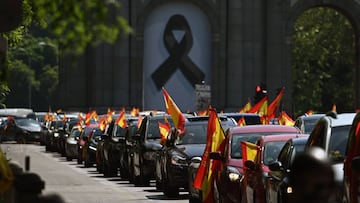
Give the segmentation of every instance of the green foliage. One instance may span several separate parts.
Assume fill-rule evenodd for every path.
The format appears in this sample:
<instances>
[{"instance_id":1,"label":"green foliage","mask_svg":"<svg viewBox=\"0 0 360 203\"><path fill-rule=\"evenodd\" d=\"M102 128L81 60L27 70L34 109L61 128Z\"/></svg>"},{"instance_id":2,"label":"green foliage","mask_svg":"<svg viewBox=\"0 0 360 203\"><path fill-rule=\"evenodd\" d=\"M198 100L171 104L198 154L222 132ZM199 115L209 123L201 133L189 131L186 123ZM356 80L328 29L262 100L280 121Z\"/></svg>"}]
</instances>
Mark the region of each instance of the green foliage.
<instances>
[{"instance_id":1,"label":"green foliage","mask_svg":"<svg viewBox=\"0 0 360 203\"><path fill-rule=\"evenodd\" d=\"M354 98L355 64L355 47L354 30L348 19L340 13L335 10L328 8L323 7L311 9L303 13L298 19L295 25L295 32L293 46L293 75L294 87L293 98L295 110L295 114L299 115L310 109L320 112L326 112L330 110L332 105L336 104L339 109L344 112L349 111L354 111Z\"/></svg>"},{"instance_id":2,"label":"green foliage","mask_svg":"<svg viewBox=\"0 0 360 203\"><path fill-rule=\"evenodd\" d=\"M120 4L116 1L101 0L91 1L56 0L33 0L32 4L34 11L34 18L36 21L42 28L47 29L58 39L58 43L62 53L66 53L79 54L83 52L87 45L96 45L101 42L113 43L118 39L121 34L127 35L132 31L124 17L118 15L120 7Z\"/></svg>"}]
</instances>

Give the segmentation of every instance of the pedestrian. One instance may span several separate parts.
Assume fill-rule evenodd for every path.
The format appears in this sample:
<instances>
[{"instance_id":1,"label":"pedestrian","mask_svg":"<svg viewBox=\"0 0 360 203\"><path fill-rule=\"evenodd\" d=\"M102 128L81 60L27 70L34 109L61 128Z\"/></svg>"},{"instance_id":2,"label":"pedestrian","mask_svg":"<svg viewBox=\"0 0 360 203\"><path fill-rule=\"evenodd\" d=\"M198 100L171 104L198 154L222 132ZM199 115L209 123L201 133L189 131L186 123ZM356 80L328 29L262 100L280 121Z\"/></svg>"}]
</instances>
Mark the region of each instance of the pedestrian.
<instances>
[{"instance_id":1,"label":"pedestrian","mask_svg":"<svg viewBox=\"0 0 360 203\"><path fill-rule=\"evenodd\" d=\"M323 149L316 147L312 147L296 157L294 159L289 177L290 184L292 188L292 194L289 202L296 203L327 203L334 202L335 196L335 187L334 172L331 165L330 161L328 159L327 155Z\"/></svg>"}]
</instances>

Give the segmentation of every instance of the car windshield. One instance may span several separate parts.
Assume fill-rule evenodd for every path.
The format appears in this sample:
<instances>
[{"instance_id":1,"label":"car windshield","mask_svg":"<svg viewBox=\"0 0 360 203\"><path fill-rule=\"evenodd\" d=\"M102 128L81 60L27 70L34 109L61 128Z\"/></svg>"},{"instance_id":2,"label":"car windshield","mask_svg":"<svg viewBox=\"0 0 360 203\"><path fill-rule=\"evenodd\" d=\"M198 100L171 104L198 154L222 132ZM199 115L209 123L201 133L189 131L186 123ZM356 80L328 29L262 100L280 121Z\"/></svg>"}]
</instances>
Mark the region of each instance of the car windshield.
<instances>
[{"instance_id":1,"label":"car windshield","mask_svg":"<svg viewBox=\"0 0 360 203\"><path fill-rule=\"evenodd\" d=\"M146 136L147 136L147 139L160 139L160 135L159 124L157 123L165 123L165 119L163 117L159 119L153 119L149 120ZM173 126L173 124L172 119L167 118L168 122Z\"/></svg>"},{"instance_id":2,"label":"car windshield","mask_svg":"<svg viewBox=\"0 0 360 203\"><path fill-rule=\"evenodd\" d=\"M304 133L309 134L311 133L314 127L319 119L320 118L315 118L311 119L304 119Z\"/></svg>"},{"instance_id":3,"label":"car windshield","mask_svg":"<svg viewBox=\"0 0 360 203\"><path fill-rule=\"evenodd\" d=\"M79 137L81 133L78 129L74 129L74 131L73 129L69 136L71 138Z\"/></svg>"},{"instance_id":4,"label":"car windshield","mask_svg":"<svg viewBox=\"0 0 360 203\"><path fill-rule=\"evenodd\" d=\"M332 128L331 133L328 151L330 158L334 161L343 161L344 157L345 157L345 153L347 142L348 137L351 126L349 125L345 126L334 127Z\"/></svg>"},{"instance_id":5,"label":"car windshield","mask_svg":"<svg viewBox=\"0 0 360 203\"><path fill-rule=\"evenodd\" d=\"M34 119L26 118L17 118L19 119L15 119L15 121L16 125L26 127L24 126L29 127L39 127L40 124L35 120Z\"/></svg>"},{"instance_id":6,"label":"car windshield","mask_svg":"<svg viewBox=\"0 0 360 203\"><path fill-rule=\"evenodd\" d=\"M232 135L230 153L230 157L234 159L242 159L241 141L249 142L255 144L258 139L262 136L276 134L284 134L284 131L283 133L275 132L270 133L268 132L265 132L261 133L248 133L234 134Z\"/></svg>"},{"instance_id":7,"label":"car windshield","mask_svg":"<svg viewBox=\"0 0 360 203\"><path fill-rule=\"evenodd\" d=\"M96 138L101 137L101 135L104 133L99 129L94 129L94 131L91 137L92 140L96 140Z\"/></svg>"},{"instance_id":8,"label":"car windshield","mask_svg":"<svg viewBox=\"0 0 360 203\"><path fill-rule=\"evenodd\" d=\"M206 144L207 136L207 123L204 123L200 125L190 125L185 127L185 134L180 137L181 138L177 140L176 144Z\"/></svg>"},{"instance_id":9,"label":"car windshield","mask_svg":"<svg viewBox=\"0 0 360 203\"><path fill-rule=\"evenodd\" d=\"M127 129L125 128L123 128L118 125L114 125L113 137L125 137Z\"/></svg>"},{"instance_id":10,"label":"car windshield","mask_svg":"<svg viewBox=\"0 0 360 203\"><path fill-rule=\"evenodd\" d=\"M276 161L283 146L285 145L286 141L272 141L270 142L266 142L264 148L263 157L263 161L264 165L268 165Z\"/></svg>"}]
</instances>

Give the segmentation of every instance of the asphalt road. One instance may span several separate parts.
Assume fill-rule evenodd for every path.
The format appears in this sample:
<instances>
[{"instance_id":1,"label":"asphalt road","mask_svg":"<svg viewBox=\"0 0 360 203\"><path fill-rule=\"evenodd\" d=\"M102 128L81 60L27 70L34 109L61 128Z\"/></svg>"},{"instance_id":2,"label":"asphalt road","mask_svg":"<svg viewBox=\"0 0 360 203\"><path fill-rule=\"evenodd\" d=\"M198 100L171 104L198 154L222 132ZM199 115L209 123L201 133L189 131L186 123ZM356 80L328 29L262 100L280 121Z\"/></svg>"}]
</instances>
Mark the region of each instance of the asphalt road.
<instances>
[{"instance_id":1,"label":"asphalt road","mask_svg":"<svg viewBox=\"0 0 360 203\"><path fill-rule=\"evenodd\" d=\"M172 203L188 202L188 193L184 191L180 192L179 198L175 199L170 199L165 197L162 192L156 191L154 182L148 187L136 187L128 182L119 178L105 178L97 172L95 167L86 168L82 165L77 164L76 160L68 161L57 153L53 152L46 152L44 146L40 146L36 144L0 144L1 148L12 161L16 161L21 167L25 169L25 157L30 156L30 171L38 174L45 183L45 188L42 192L43 195L58 194L64 199L66 203L90 203L135 202L174 202Z\"/></svg>"}]
</instances>

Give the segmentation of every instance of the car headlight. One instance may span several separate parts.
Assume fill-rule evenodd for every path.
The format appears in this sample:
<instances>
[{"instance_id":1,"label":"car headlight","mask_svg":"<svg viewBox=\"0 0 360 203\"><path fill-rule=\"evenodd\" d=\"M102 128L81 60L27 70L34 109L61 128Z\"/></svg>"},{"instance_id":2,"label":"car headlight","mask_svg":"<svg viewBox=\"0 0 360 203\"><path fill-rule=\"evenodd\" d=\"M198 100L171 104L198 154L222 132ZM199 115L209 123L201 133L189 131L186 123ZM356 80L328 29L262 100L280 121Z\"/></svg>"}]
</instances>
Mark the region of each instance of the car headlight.
<instances>
[{"instance_id":1,"label":"car headlight","mask_svg":"<svg viewBox=\"0 0 360 203\"><path fill-rule=\"evenodd\" d=\"M243 177L238 170L239 169L237 169L234 167L228 166L227 168L227 172L229 180L232 182L237 182L242 181Z\"/></svg>"},{"instance_id":2,"label":"car headlight","mask_svg":"<svg viewBox=\"0 0 360 203\"><path fill-rule=\"evenodd\" d=\"M54 133L54 137L59 137L59 133Z\"/></svg>"},{"instance_id":3,"label":"car headlight","mask_svg":"<svg viewBox=\"0 0 360 203\"><path fill-rule=\"evenodd\" d=\"M177 155L172 155L171 160L171 164L176 165L183 165L187 166L188 164L185 157L184 157Z\"/></svg>"},{"instance_id":4,"label":"car headlight","mask_svg":"<svg viewBox=\"0 0 360 203\"><path fill-rule=\"evenodd\" d=\"M288 186L286 190L287 195L288 194L291 194L293 191L291 186Z\"/></svg>"}]
</instances>

